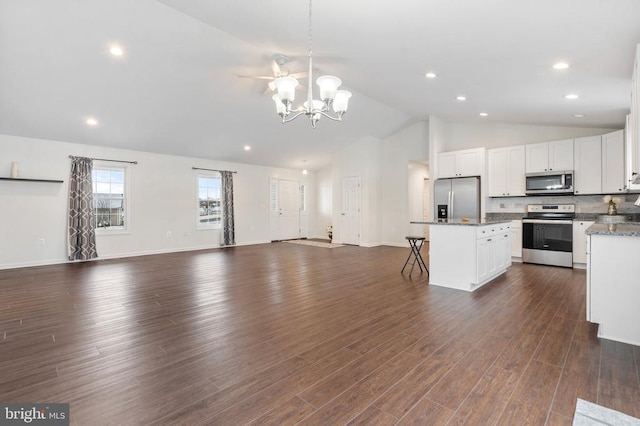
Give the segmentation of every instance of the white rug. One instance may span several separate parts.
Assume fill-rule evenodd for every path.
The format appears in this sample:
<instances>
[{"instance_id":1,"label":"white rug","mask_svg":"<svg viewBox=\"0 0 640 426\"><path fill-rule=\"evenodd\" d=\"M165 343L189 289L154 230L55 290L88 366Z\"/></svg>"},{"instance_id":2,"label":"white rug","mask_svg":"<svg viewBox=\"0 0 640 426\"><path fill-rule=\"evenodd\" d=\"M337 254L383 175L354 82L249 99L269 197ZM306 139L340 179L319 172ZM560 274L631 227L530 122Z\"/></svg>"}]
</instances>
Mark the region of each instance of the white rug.
<instances>
[{"instance_id":1,"label":"white rug","mask_svg":"<svg viewBox=\"0 0 640 426\"><path fill-rule=\"evenodd\" d=\"M282 242L288 243L306 245L318 247L329 248L333 248L344 247L344 245L342 244L338 244L322 242L317 241L305 240L287 240Z\"/></svg>"},{"instance_id":2,"label":"white rug","mask_svg":"<svg viewBox=\"0 0 640 426\"><path fill-rule=\"evenodd\" d=\"M598 426L602 425L613 426L640 426L640 420L619 412L584 400L578 399L574 416L573 423L574 426Z\"/></svg>"}]
</instances>

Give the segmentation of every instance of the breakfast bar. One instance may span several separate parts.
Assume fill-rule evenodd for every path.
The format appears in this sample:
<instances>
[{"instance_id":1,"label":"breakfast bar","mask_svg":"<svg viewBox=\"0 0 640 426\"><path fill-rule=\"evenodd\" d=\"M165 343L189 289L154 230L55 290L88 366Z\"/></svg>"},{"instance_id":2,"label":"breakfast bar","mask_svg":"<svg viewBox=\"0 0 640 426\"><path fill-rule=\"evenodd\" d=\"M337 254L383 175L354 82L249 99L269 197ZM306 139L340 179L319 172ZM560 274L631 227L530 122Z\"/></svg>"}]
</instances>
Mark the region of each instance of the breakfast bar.
<instances>
[{"instance_id":1,"label":"breakfast bar","mask_svg":"<svg viewBox=\"0 0 640 426\"><path fill-rule=\"evenodd\" d=\"M640 346L640 263L637 259L637 255L640 251L640 223L601 224L597 223L587 228L587 277L586 312L588 321L599 324L598 337Z\"/></svg>"},{"instance_id":2,"label":"breakfast bar","mask_svg":"<svg viewBox=\"0 0 640 426\"><path fill-rule=\"evenodd\" d=\"M430 237L429 246L429 267L430 271L429 284L473 292L506 271L511 264L511 241L510 234L511 222L502 220L480 220L449 219L430 222L410 222L414 224L428 224Z\"/></svg>"}]
</instances>

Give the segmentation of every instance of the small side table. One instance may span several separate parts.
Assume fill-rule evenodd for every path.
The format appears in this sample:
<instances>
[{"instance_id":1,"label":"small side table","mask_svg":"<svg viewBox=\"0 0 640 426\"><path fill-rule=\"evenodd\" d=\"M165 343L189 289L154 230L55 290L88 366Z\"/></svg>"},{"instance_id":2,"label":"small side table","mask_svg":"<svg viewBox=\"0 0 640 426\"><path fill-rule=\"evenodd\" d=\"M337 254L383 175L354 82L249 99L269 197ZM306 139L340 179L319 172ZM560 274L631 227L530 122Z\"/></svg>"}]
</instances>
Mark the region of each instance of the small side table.
<instances>
[{"instance_id":1,"label":"small side table","mask_svg":"<svg viewBox=\"0 0 640 426\"><path fill-rule=\"evenodd\" d=\"M411 268L409 274L410 278L411 277L415 264L417 263L421 272L429 273L428 269L421 255L420 251L425 241L425 237L413 236L406 236L407 241L408 240L411 250L407 259L402 269L401 273L404 273L405 269L411 260Z\"/></svg>"}]
</instances>

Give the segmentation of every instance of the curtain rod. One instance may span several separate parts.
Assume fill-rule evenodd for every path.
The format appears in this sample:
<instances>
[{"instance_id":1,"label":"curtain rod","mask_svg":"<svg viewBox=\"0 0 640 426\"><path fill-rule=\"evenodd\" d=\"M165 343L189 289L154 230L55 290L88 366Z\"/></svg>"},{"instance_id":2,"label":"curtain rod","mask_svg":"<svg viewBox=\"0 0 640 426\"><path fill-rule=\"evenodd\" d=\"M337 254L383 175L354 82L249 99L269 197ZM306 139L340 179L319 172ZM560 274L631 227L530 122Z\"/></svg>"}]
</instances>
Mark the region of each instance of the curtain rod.
<instances>
[{"instance_id":1,"label":"curtain rod","mask_svg":"<svg viewBox=\"0 0 640 426\"><path fill-rule=\"evenodd\" d=\"M204 170L209 171L222 172L227 170L222 170L210 169L204 168L192 167L193 170ZM236 171L230 171L230 172L235 174L238 172Z\"/></svg>"},{"instance_id":2,"label":"curtain rod","mask_svg":"<svg viewBox=\"0 0 640 426\"><path fill-rule=\"evenodd\" d=\"M90 158L93 160L100 161L117 162L133 164L138 164L138 162L136 161L118 160L109 159L95 158ZM69 155L69 158L73 158L77 156Z\"/></svg>"}]
</instances>

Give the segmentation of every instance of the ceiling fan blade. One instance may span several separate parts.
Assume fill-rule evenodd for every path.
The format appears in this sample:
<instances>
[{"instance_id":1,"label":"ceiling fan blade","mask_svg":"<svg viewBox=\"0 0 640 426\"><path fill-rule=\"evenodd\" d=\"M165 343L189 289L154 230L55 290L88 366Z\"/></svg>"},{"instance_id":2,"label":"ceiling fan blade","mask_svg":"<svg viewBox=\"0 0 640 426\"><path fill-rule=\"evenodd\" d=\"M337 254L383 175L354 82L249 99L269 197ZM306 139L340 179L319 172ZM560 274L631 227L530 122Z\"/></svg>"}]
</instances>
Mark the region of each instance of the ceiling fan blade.
<instances>
[{"instance_id":1,"label":"ceiling fan blade","mask_svg":"<svg viewBox=\"0 0 640 426\"><path fill-rule=\"evenodd\" d=\"M270 80L274 80L274 77L270 76L264 76L246 75L238 75L239 78L246 78L257 79Z\"/></svg>"},{"instance_id":2,"label":"ceiling fan blade","mask_svg":"<svg viewBox=\"0 0 640 426\"><path fill-rule=\"evenodd\" d=\"M279 64L278 64L276 60L272 60L271 67L273 72L275 76L279 76L283 73L281 68Z\"/></svg>"},{"instance_id":3,"label":"ceiling fan blade","mask_svg":"<svg viewBox=\"0 0 640 426\"><path fill-rule=\"evenodd\" d=\"M308 71L302 71L304 72L299 72L291 74L288 75L290 76L297 79L299 78L306 77L309 75Z\"/></svg>"}]
</instances>

